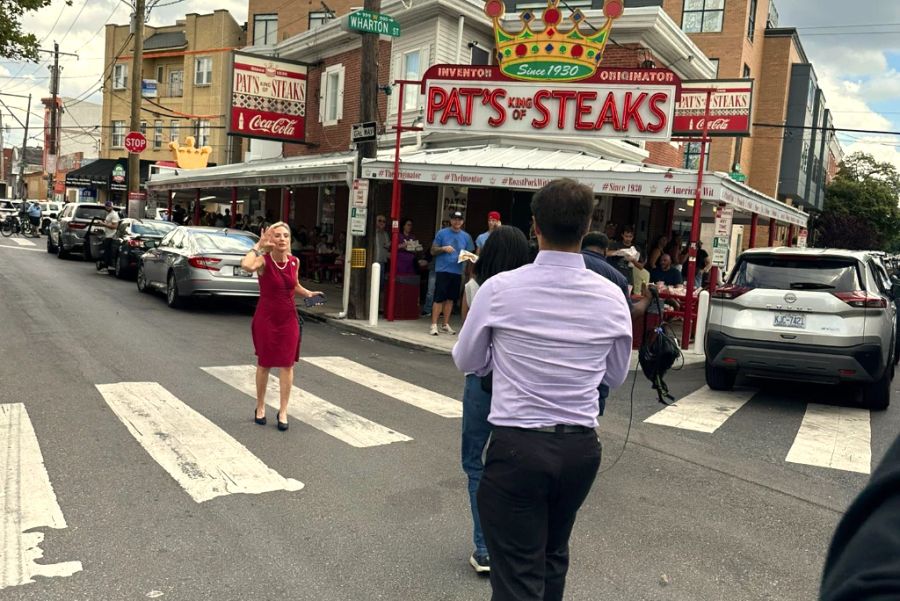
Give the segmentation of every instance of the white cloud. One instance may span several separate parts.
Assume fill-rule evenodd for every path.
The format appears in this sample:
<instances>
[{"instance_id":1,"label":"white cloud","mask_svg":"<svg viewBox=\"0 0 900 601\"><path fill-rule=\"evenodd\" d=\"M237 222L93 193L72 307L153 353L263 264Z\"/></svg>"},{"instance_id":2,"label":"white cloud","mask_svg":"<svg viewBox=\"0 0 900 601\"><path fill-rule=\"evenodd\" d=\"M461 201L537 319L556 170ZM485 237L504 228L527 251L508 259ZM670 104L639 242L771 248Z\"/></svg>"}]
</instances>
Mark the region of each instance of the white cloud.
<instances>
[{"instance_id":1,"label":"white cloud","mask_svg":"<svg viewBox=\"0 0 900 601\"><path fill-rule=\"evenodd\" d=\"M862 87L863 93L867 100L871 102L890 101L895 101L900 99L900 72L892 69L877 76L871 78L864 83Z\"/></svg>"}]
</instances>

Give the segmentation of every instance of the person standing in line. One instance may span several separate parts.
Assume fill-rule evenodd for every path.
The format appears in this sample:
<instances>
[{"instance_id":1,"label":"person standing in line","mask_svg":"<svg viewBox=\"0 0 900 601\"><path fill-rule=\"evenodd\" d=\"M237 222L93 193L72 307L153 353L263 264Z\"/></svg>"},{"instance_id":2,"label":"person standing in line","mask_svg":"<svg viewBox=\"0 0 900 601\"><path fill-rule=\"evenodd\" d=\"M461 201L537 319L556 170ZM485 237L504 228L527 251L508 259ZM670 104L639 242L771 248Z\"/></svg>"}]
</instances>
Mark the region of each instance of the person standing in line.
<instances>
[{"instance_id":1,"label":"person standing in line","mask_svg":"<svg viewBox=\"0 0 900 601\"><path fill-rule=\"evenodd\" d=\"M443 324L440 330L448 334L456 334L450 326L449 321L454 304L459 298L462 281L463 265L458 261L460 250L474 251L474 244L470 235L462 229L464 219L461 212L457 211L451 214L450 227L441 229L436 235L432 245L431 252L435 259L435 270L436 274L434 300L432 308L430 334L436 336L438 335L437 319L443 312Z\"/></svg>"},{"instance_id":2,"label":"person standing in line","mask_svg":"<svg viewBox=\"0 0 900 601\"><path fill-rule=\"evenodd\" d=\"M103 263L107 266L111 265L111 259L113 240L120 220L120 216L114 207L112 201L106 201L104 205L107 215L103 222L104 231L103 250Z\"/></svg>"},{"instance_id":3,"label":"person standing in line","mask_svg":"<svg viewBox=\"0 0 900 601\"><path fill-rule=\"evenodd\" d=\"M241 267L248 272L258 272L260 293L258 302L251 326L253 341L257 358L256 380L257 403L254 414L254 421L261 425L266 425L265 399L270 370L279 367L280 407L277 416L277 426L280 431L288 430L287 409L293 382L293 366L299 358L300 344L300 330L294 296L305 298L324 294L319 291L309 291L299 283L299 260L290 253L290 228L285 222L277 222L263 232L259 242L241 259Z\"/></svg>"},{"instance_id":4,"label":"person standing in line","mask_svg":"<svg viewBox=\"0 0 900 601\"><path fill-rule=\"evenodd\" d=\"M695 289L700 289L703 285L703 278L710 272L712 265L708 252L702 247L702 241L698 241L697 245L695 283ZM683 273L687 277L687 270L685 269Z\"/></svg>"},{"instance_id":5,"label":"person standing in line","mask_svg":"<svg viewBox=\"0 0 900 601\"><path fill-rule=\"evenodd\" d=\"M387 220L384 214L378 214L376 218L374 262L379 263L382 269L382 278L384 278L387 263L390 256L391 240L390 234L386 229Z\"/></svg>"},{"instance_id":6,"label":"person standing in line","mask_svg":"<svg viewBox=\"0 0 900 601\"><path fill-rule=\"evenodd\" d=\"M632 339L629 308L620 287L584 267L580 241L589 229L595 202L591 188L570 179L553 180L534 195L531 207L540 250L534 264L493 276L479 289L452 355L459 370L484 375L492 370L492 396L489 422L494 426L477 495L478 509L490 558L493 601L562 601L569 561L569 540L578 510L590 491L601 461L601 446L596 434L599 384L604 380L612 389L623 384L628 372Z\"/></svg>"},{"instance_id":7,"label":"person standing in line","mask_svg":"<svg viewBox=\"0 0 900 601\"><path fill-rule=\"evenodd\" d=\"M490 559L479 517L477 502L477 492L484 466L482 458L484 449L491 432L488 416L490 410L491 394L482 384L482 378L472 373L466 373L464 390L461 441L461 462L468 479L468 489L473 522L473 537L474 551L468 561L477 574L490 572ZM465 285L464 300L470 306L481 285L497 274L518 268L530 262L530 252L527 238L517 227L499 225L485 243L478 261L474 267L474 277Z\"/></svg>"},{"instance_id":8,"label":"person standing in line","mask_svg":"<svg viewBox=\"0 0 900 601\"><path fill-rule=\"evenodd\" d=\"M490 211L488 214L487 224L488 222L488 230L479 235L475 240L476 254L480 255L481 251L484 247L486 241L493 231L502 225L500 212L494 211Z\"/></svg>"}]
</instances>

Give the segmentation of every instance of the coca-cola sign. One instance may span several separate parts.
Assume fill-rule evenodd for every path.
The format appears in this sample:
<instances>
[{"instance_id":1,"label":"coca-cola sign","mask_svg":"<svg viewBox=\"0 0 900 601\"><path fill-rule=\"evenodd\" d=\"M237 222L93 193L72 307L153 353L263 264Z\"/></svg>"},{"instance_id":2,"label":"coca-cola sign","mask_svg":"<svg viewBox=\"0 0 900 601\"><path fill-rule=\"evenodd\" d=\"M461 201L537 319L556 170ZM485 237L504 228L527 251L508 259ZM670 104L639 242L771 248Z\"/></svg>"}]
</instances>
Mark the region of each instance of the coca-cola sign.
<instances>
[{"instance_id":1,"label":"coca-cola sign","mask_svg":"<svg viewBox=\"0 0 900 601\"><path fill-rule=\"evenodd\" d=\"M745 79L736 80L705 80L682 82L681 97L676 106L673 127L673 136L701 136L705 125L709 136L750 136L752 111L753 80ZM707 125L707 99L709 95L710 101Z\"/></svg>"},{"instance_id":2,"label":"coca-cola sign","mask_svg":"<svg viewBox=\"0 0 900 601\"><path fill-rule=\"evenodd\" d=\"M233 52L232 96L228 134L238 136L269 139L297 143L305 141L305 123L307 92L307 66L301 63L239 52Z\"/></svg>"}]
</instances>

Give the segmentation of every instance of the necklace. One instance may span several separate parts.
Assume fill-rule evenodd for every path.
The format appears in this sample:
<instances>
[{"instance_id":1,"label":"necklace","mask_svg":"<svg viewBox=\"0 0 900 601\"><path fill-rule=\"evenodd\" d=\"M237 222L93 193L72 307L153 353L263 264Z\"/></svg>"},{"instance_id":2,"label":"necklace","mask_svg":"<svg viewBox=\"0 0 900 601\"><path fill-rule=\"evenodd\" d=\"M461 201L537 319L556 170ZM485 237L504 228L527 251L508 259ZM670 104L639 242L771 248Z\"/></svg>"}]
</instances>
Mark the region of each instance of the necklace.
<instances>
[{"instance_id":1,"label":"necklace","mask_svg":"<svg viewBox=\"0 0 900 601\"><path fill-rule=\"evenodd\" d=\"M278 264L273 255L272 260L273 264L280 270L282 271L286 268L290 261L290 259L286 257L283 266Z\"/></svg>"}]
</instances>

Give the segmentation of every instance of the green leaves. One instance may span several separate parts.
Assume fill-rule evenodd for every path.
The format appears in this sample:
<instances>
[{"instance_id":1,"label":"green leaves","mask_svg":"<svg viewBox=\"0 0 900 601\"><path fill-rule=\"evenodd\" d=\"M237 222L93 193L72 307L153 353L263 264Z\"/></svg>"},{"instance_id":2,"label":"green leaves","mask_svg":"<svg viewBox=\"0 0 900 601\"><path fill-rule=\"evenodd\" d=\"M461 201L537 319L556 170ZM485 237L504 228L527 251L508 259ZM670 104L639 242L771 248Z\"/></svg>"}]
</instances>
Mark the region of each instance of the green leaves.
<instances>
[{"instance_id":1,"label":"green leaves","mask_svg":"<svg viewBox=\"0 0 900 601\"><path fill-rule=\"evenodd\" d=\"M21 20L27 12L35 11L51 4L51 0L0 0L0 58L15 60L27 59L34 61L38 61L38 39L34 34L23 32ZM66 4L71 6L71 0L67 0Z\"/></svg>"},{"instance_id":2,"label":"green leaves","mask_svg":"<svg viewBox=\"0 0 900 601\"><path fill-rule=\"evenodd\" d=\"M892 251L900 247L900 174L892 163L878 162L872 155L856 153L846 158L835 177L826 190L824 209L819 221L819 245Z\"/></svg>"}]
</instances>

